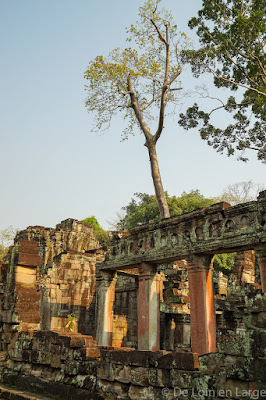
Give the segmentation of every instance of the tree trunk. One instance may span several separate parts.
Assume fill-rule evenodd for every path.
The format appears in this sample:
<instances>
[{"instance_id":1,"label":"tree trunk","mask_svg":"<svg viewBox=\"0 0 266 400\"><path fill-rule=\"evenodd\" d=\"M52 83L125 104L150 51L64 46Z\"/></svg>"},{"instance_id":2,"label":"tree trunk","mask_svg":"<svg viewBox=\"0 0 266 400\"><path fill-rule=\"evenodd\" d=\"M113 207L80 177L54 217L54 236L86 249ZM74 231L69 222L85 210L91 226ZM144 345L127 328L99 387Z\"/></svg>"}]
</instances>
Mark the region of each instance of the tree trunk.
<instances>
[{"instance_id":1,"label":"tree trunk","mask_svg":"<svg viewBox=\"0 0 266 400\"><path fill-rule=\"evenodd\" d=\"M159 168L156 150L155 144L150 142L146 144L148 148L150 159L152 177L154 185L157 200L161 219L170 217L169 209L163 187L160 173Z\"/></svg>"}]
</instances>

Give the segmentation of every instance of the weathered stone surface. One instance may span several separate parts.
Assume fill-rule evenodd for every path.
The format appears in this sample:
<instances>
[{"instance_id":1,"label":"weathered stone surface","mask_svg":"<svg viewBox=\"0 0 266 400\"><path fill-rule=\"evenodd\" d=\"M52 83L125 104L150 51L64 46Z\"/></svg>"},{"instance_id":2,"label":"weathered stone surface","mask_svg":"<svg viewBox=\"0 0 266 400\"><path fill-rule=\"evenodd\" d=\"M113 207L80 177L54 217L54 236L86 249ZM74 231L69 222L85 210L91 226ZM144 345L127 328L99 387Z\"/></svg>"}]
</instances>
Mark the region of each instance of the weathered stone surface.
<instances>
[{"instance_id":1,"label":"weathered stone surface","mask_svg":"<svg viewBox=\"0 0 266 400\"><path fill-rule=\"evenodd\" d=\"M210 375L211 374L218 374L222 365L224 365L225 355L223 354L217 353L213 353L215 354L209 354L200 356L199 359L199 367L200 371Z\"/></svg>"},{"instance_id":2,"label":"weathered stone surface","mask_svg":"<svg viewBox=\"0 0 266 400\"><path fill-rule=\"evenodd\" d=\"M250 387L248 382L240 381L230 379L222 378L222 377L217 379L216 387L217 391L217 393L220 394L220 398L221 397L225 397L241 399L247 398L247 396L242 396L242 394L244 394L248 392ZM221 396L222 392L224 396Z\"/></svg>"},{"instance_id":3,"label":"weathered stone surface","mask_svg":"<svg viewBox=\"0 0 266 400\"><path fill-rule=\"evenodd\" d=\"M198 370L199 367L198 356L196 353L190 353L172 352L158 359L157 363L157 367L160 368L170 368L168 369L175 368L181 370L186 370L191 371Z\"/></svg>"},{"instance_id":4,"label":"weathered stone surface","mask_svg":"<svg viewBox=\"0 0 266 400\"><path fill-rule=\"evenodd\" d=\"M95 271L95 263L101 261L106 253L100 249L100 245L93 235L92 227L78 221L69 219L57 225L56 229L37 227L30 227L18 233L11 251L9 262L1 275L6 290L3 294L3 305L2 309L3 321L8 324L16 323L19 331L37 330L57 330L78 332L95 334L95 290L96 286ZM71 327L67 327L70 313L71 315Z\"/></svg>"},{"instance_id":5,"label":"weathered stone surface","mask_svg":"<svg viewBox=\"0 0 266 400\"><path fill-rule=\"evenodd\" d=\"M157 365L158 360L165 355L163 354L168 352L158 351L154 352L148 351L140 351L132 349L128 351L111 351L101 350L101 357L103 361L117 363L115 364L131 365L135 366L146 367Z\"/></svg>"},{"instance_id":6,"label":"weathered stone surface","mask_svg":"<svg viewBox=\"0 0 266 400\"><path fill-rule=\"evenodd\" d=\"M98 390L100 394L101 392L105 399L113 400L118 399L128 399L128 385L123 384L118 382L115 382L112 384L109 383L111 382L100 379L98 383Z\"/></svg>"},{"instance_id":7,"label":"weathered stone surface","mask_svg":"<svg viewBox=\"0 0 266 400\"><path fill-rule=\"evenodd\" d=\"M171 387L177 387L183 389L190 389L192 385L192 380L195 375L196 377L196 374L194 373L190 373L181 371L176 369L172 369L170 372L170 375Z\"/></svg>"},{"instance_id":8,"label":"weathered stone surface","mask_svg":"<svg viewBox=\"0 0 266 400\"><path fill-rule=\"evenodd\" d=\"M156 368L150 368L148 373L149 379L149 386L162 387L166 387L171 386L170 380L170 376L171 372L169 370Z\"/></svg>"},{"instance_id":9,"label":"weathered stone surface","mask_svg":"<svg viewBox=\"0 0 266 400\"><path fill-rule=\"evenodd\" d=\"M129 399L136 400L140 399L142 400L151 399L151 390L150 392L149 388L144 388L139 386L131 385L128 393Z\"/></svg>"},{"instance_id":10,"label":"weathered stone surface","mask_svg":"<svg viewBox=\"0 0 266 400\"><path fill-rule=\"evenodd\" d=\"M216 204L202 210L196 210L190 213L170 218L154 224L145 225L138 227L131 231L131 235L123 239L117 235L113 238L108 256L104 263L99 266L102 269L112 269L131 268L144 262L151 263L163 263L183 259L188 257L193 253L198 255L209 253L213 254L228 250L240 251L243 250L253 249L262 243L266 244L266 230L264 220L266 198L264 190L259 196L257 202L244 203L233 207L226 203L222 203Z\"/></svg>"},{"instance_id":11,"label":"weathered stone surface","mask_svg":"<svg viewBox=\"0 0 266 400\"><path fill-rule=\"evenodd\" d=\"M246 331L239 333L239 334L233 331L224 331L221 335L217 337L217 348L219 353L228 354L238 356L250 356L252 350L253 339L251 333Z\"/></svg>"},{"instance_id":12,"label":"weathered stone surface","mask_svg":"<svg viewBox=\"0 0 266 400\"><path fill-rule=\"evenodd\" d=\"M118 350L114 347L136 342L136 309L137 297L136 270L132 269L130 278L124 274L126 284L121 282L113 324L115 328L111 348L98 347L92 336L78 335L77 330L84 332L90 321L94 321L86 311L95 301L95 261L100 260L103 254L93 254L94 250L83 250L89 245L78 223L69 222L55 230L46 230L36 227L27 230L25 237L21 235L13 250L13 258L10 262L7 292L3 298L3 322L0 349L3 355L0 359L0 374L6 373L17 376L14 381L17 385L22 377L27 378L29 387L33 384L31 378L36 378L35 384L40 388L44 384L51 387L57 396L70 400L96 398L99 393L106 399L180 399L191 398L196 400L207 399L217 400L220 391L225 389L232 394L231 399L248 390L261 390L265 385L265 325L266 297L258 294L259 286L251 291L244 284L240 288L236 278L230 288L227 298L218 287L216 304L219 327L217 333L219 353L199 356L190 352L190 338L183 348L178 348L181 336L185 336L184 327L189 324L190 305L188 301L187 269L192 259L181 261L180 267L166 266L161 268L160 296L163 303L164 322L169 326L161 342L166 343L167 332L171 331L173 335L168 341L169 350L176 348L179 352L151 351L135 351L131 348ZM197 247L201 252L207 236L214 247L214 239L222 245L232 240L241 247L244 239L249 241L252 232L241 225L241 213L215 207L207 212L195 214L170 225L172 229L177 227L181 236L180 242L189 252ZM161 232L157 244L160 257L167 254L169 238L163 225L157 225ZM72 333L49 332L45 330L53 326L65 331L69 313L73 313L75 319ZM28 258L32 240L35 244L31 247L39 252L39 265L35 266L37 254ZM248 214L252 211L254 218L259 216L260 211L252 209L254 204L241 208ZM37 311L44 330L35 332L25 331L30 327L39 329ZM226 232L228 219L234 222L235 232ZM167 278L170 268L175 269L171 283ZM145 242L144 231L139 229L136 233ZM21 252L21 264L16 264L17 251ZM260 227L259 238L264 240L264 227ZM198 229L203 221L205 225L203 233ZM134 308L126 303L135 301ZM173 243L173 250L180 246ZM187 230L186 239L182 236ZM246 270L251 271L249 263ZM69 236L63 233L65 228Z\"/></svg>"},{"instance_id":13,"label":"weathered stone surface","mask_svg":"<svg viewBox=\"0 0 266 400\"><path fill-rule=\"evenodd\" d=\"M266 312L265 311L263 312L255 313L252 315L251 324L259 328L263 328L266 329Z\"/></svg>"},{"instance_id":14,"label":"weathered stone surface","mask_svg":"<svg viewBox=\"0 0 266 400\"><path fill-rule=\"evenodd\" d=\"M135 385L144 386L149 386L149 370L148 368L138 367L131 367L130 370L130 382Z\"/></svg>"}]
</instances>

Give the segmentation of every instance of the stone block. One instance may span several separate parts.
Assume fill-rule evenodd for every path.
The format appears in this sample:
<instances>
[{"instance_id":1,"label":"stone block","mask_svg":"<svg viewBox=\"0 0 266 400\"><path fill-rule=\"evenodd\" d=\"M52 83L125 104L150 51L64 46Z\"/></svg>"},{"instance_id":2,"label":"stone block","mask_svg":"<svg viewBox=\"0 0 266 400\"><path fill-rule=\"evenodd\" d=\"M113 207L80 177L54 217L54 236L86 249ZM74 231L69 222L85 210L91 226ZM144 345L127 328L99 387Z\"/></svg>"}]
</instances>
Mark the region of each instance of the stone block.
<instances>
[{"instance_id":1,"label":"stone block","mask_svg":"<svg viewBox=\"0 0 266 400\"><path fill-rule=\"evenodd\" d=\"M139 367L131 367L130 376L130 380L132 384L142 386L149 386L149 368Z\"/></svg>"},{"instance_id":2,"label":"stone block","mask_svg":"<svg viewBox=\"0 0 266 400\"><path fill-rule=\"evenodd\" d=\"M85 341L81 335L79 334L77 335L71 335L71 338L70 347L76 348L79 347L85 347Z\"/></svg>"},{"instance_id":3,"label":"stone block","mask_svg":"<svg viewBox=\"0 0 266 400\"><path fill-rule=\"evenodd\" d=\"M59 368L57 369L61 368L62 361L60 355L56 354L51 354L51 360L50 364L52 368Z\"/></svg>"},{"instance_id":4,"label":"stone block","mask_svg":"<svg viewBox=\"0 0 266 400\"><path fill-rule=\"evenodd\" d=\"M13 323L11 322L16 322L14 321L13 321L12 314L13 314L11 310L6 310L1 312L2 318L2 322L8 324Z\"/></svg>"},{"instance_id":5,"label":"stone block","mask_svg":"<svg viewBox=\"0 0 266 400\"><path fill-rule=\"evenodd\" d=\"M219 374L222 365L224 364L224 360L226 356L225 354L215 353L211 353L205 355L199 356L199 366L200 372L206 373L209 374Z\"/></svg>"},{"instance_id":6,"label":"stone block","mask_svg":"<svg viewBox=\"0 0 266 400\"><path fill-rule=\"evenodd\" d=\"M266 358L258 358L260 357L253 359L249 367L250 377L253 377L253 380L259 381L266 382L266 362ZM265 389L266 387L266 383L265 384Z\"/></svg>"},{"instance_id":7,"label":"stone block","mask_svg":"<svg viewBox=\"0 0 266 400\"><path fill-rule=\"evenodd\" d=\"M260 358L266 357L266 330L254 330L252 333L251 338L252 342L251 343L251 355L254 357L262 357Z\"/></svg>"},{"instance_id":8,"label":"stone block","mask_svg":"<svg viewBox=\"0 0 266 400\"><path fill-rule=\"evenodd\" d=\"M79 366L79 361L75 360L67 360L65 364L65 373L68 375L73 376L78 374Z\"/></svg>"},{"instance_id":9,"label":"stone block","mask_svg":"<svg viewBox=\"0 0 266 400\"><path fill-rule=\"evenodd\" d=\"M63 346L61 349L61 355L60 353L61 360L66 360L68 357L69 353L69 349L67 347Z\"/></svg>"},{"instance_id":10,"label":"stone block","mask_svg":"<svg viewBox=\"0 0 266 400\"><path fill-rule=\"evenodd\" d=\"M16 272L15 275L15 280L16 284L21 284L29 286L36 286L36 274L30 274L22 272ZM27 269L26 267L25 269Z\"/></svg>"},{"instance_id":11,"label":"stone block","mask_svg":"<svg viewBox=\"0 0 266 400\"><path fill-rule=\"evenodd\" d=\"M153 366L157 365L158 360L166 354L169 353L164 351L154 351L156 352L148 351L140 351L131 349L127 350L124 348L117 351L113 351L105 350L101 349L101 359L112 362L116 364L130 365L135 366L146 367Z\"/></svg>"},{"instance_id":12,"label":"stone block","mask_svg":"<svg viewBox=\"0 0 266 400\"><path fill-rule=\"evenodd\" d=\"M124 365L126 366L111 364L113 365L114 375L114 379L117 381L124 383L129 383L131 380L131 368L132 367Z\"/></svg>"},{"instance_id":13,"label":"stone block","mask_svg":"<svg viewBox=\"0 0 266 400\"><path fill-rule=\"evenodd\" d=\"M30 363L31 361L31 350L22 350L22 358L23 362Z\"/></svg>"},{"instance_id":14,"label":"stone block","mask_svg":"<svg viewBox=\"0 0 266 400\"><path fill-rule=\"evenodd\" d=\"M158 359L158 362L157 367L160 368L168 369L175 368L180 370L184 370L191 371L198 370L199 366L198 355L197 353L190 353L172 352L170 353L165 355Z\"/></svg>"},{"instance_id":15,"label":"stone block","mask_svg":"<svg viewBox=\"0 0 266 400\"><path fill-rule=\"evenodd\" d=\"M248 399L247 395L245 395L249 390L249 384L248 382L232 380L233 379L227 379L223 377L219 377L217 378L216 387L217 393L219 397L228 398L238 399L245 400L243 399Z\"/></svg>"},{"instance_id":16,"label":"stone block","mask_svg":"<svg viewBox=\"0 0 266 400\"><path fill-rule=\"evenodd\" d=\"M81 361L86 359L86 348L84 347L80 348L71 348L69 351L69 356L74 359L76 360L80 360Z\"/></svg>"},{"instance_id":17,"label":"stone block","mask_svg":"<svg viewBox=\"0 0 266 400\"><path fill-rule=\"evenodd\" d=\"M113 364L109 363L100 362L98 366L97 367L97 377L99 377L101 379L110 381L114 381L114 374L115 376L114 370L115 368Z\"/></svg>"},{"instance_id":18,"label":"stone block","mask_svg":"<svg viewBox=\"0 0 266 400\"><path fill-rule=\"evenodd\" d=\"M57 335L56 340L56 344L58 344L63 350L63 348L67 348L70 347L71 337L66 334L67 335Z\"/></svg>"},{"instance_id":19,"label":"stone block","mask_svg":"<svg viewBox=\"0 0 266 400\"><path fill-rule=\"evenodd\" d=\"M151 368L149 370L149 384L150 386L163 387L169 387L170 385L170 371L165 369Z\"/></svg>"},{"instance_id":20,"label":"stone block","mask_svg":"<svg viewBox=\"0 0 266 400\"><path fill-rule=\"evenodd\" d=\"M83 386L82 387L90 392L90 393L94 391L96 387L96 376L92 375L88 375L88 377L87 375L83 382Z\"/></svg>"},{"instance_id":21,"label":"stone block","mask_svg":"<svg viewBox=\"0 0 266 400\"><path fill-rule=\"evenodd\" d=\"M113 382L111 383L107 381L100 379L98 382L98 387L99 391L103 396L103 398L112 400L115 399L119 399L124 400L122 399L128 400L128 385L121 383L117 382Z\"/></svg>"},{"instance_id":22,"label":"stone block","mask_svg":"<svg viewBox=\"0 0 266 400\"><path fill-rule=\"evenodd\" d=\"M255 327L266 329L266 312L262 312L258 313L254 313L252 316L252 325L257 326Z\"/></svg>"},{"instance_id":23,"label":"stone block","mask_svg":"<svg viewBox=\"0 0 266 400\"><path fill-rule=\"evenodd\" d=\"M174 387L178 387L182 389L187 389L191 388L193 379L195 376L196 378L199 373L195 372L191 373L180 371L176 369L171 369L170 372L170 386Z\"/></svg>"},{"instance_id":24,"label":"stone block","mask_svg":"<svg viewBox=\"0 0 266 400\"><path fill-rule=\"evenodd\" d=\"M18 254L18 264L22 266L29 266L36 267L41 264L41 260L39 255L27 253L23 253L19 251Z\"/></svg>"},{"instance_id":25,"label":"stone block","mask_svg":"<svg viewBox=\"0 0 266 400\"><path fill-rule=\"evenodd\" d=\"M224 362L225 370L226 377L231 379L243 381L253 381L255 378L255 370L253 365L255 360L249 357L243 357L231 356L227 355L225 358Z\"/></svg>"},{"instance_id":26,"label":"stone block","mask_svg":"<svg viewBox=\"0 0 266 400\"><path fill-rule=\"evenodd\" d=\"M151 395L150 391L148 387L143 387L132 385L131 385L128 392L128 398L132 400L153 400L154 398L155 397L151 397Z\"/></svg>"},{"instance_id":27,"label":"stone block","mask_svg":"<svg viewBox=\"0 0 266 400\"><path fill-rule=\"evenodd\" d=\"M252 332L245 331L241 334L237 334L232 331L225 331L217 336L217 352L224 354L240 356L247 356L247 357L252 355L252 350L253 340L251 336Z\"/></svg>"},{"instance_id":28,"label":"stone block","mask_svg":"<svg viewBox=\"0 0 266 400\"><path fill-rule=\"evenodd\" d=\"M51 362L51 353L46 351L36 350L32 350L31 353L31 362L34 364L44 364L49 365Z\"/></svg>"},{"instance_id":29,"label":"stone block","mask_svg":"<svg viewBox=\"0 0 266 400\"><path fill-rule=\"evenodd\" d=\"M196 399L198 400L208 398L206 399L211 399L215 396L216 392L216 381L214 377L213 376L197 374L197 375L193 376L193 378L191 384L191 397Z\"/></svg>"},{"instance_id":30,"label":"stone block","mask_svg":"<svg viewBox=\"0 0 266 400\"><path fill-rule=\"evenodd\" d=\"M86 348L86 359L88 360L98 358L100 357L100 350L95 348Z\"/></svg>"},{"instance_id":31,"label":"stone block","mask_svg":"<svg viewBox=\"0 0 266 400\"><path fill-rule=\"evenodd\" d=\"M78 372L80 375L94 375L96 378L97 370L96 368L97 362L93 361L85 361L81 360L83 361L79 361L79 365Z\"/></svg>"},{"instance_id":32,"label":"stone block","mask_svg":"<svg viewBox=\"0 0 266 400\"><path fill-rule=\"evenodd\" d=\"M18 361L23 361L22 350L22 348L19 348L17 347L13 349L8 351L9 356L11 360Z\"/></svg>"}]
</instances>

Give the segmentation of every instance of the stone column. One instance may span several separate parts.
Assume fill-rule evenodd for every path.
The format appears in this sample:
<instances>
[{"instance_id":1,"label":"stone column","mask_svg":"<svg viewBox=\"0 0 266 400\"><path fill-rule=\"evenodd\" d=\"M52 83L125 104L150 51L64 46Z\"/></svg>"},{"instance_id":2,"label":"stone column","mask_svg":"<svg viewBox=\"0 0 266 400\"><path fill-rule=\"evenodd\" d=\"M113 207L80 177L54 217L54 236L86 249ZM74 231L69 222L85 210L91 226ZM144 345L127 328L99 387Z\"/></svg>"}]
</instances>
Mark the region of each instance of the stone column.
<instances>
[{"instance_id":1,"label":"stone column","mask_svg":"<svg viewBox=\"0 0 266 400\"><path fill-rule=\"evenodd\" d=\"M98 271L96 275L96 328L96 341L102 346L112 346L112 338L113 316L113 304L115 296L115 287L117 276L116 271Z\"/></svg>"},{"instance_id":2,"label":"stone column","mask_svg":"<svg viewBox=\"0 0 266 400\"><path fill-rule=\"evenodd\" d=\"M266 246L263 248L257 249L256 252L258 259L260 270L261 282L262 288L262 290L265 294L266 290Z\"/></svg>"},{"instance_id":3,"label":"stone column","mask_svg":"<svg viewBox=\"0 0 266 400\"><path fill-rule=\"evenodd\" d=\"M200 257L193 256L189 263L188 275L189 285L190 309L191 333L192 347L192 351L201 354L216 352L216 325L213 293L212 268L211 264L212 256L207 255Z\"/></svg>"},{"instance_id":4,"label":"stone column","mask_svg":"<svg viewBox=\"0 0 266 400\"><path fill-rule=\"evenodd\" d=\"M159 280L156 265L144 263L138 267L139 273L138 300L138 350L150 350L152 351L159 350L160 346L160 291Z\"/></svg>"},{"instance_id":5,"label":"stone column","mask_svg":"<svg viewBox=\"0 0 266 400\"><path fill-rule=\"evenodd\" d=\"M175 338L175 345L182 347L183 344L184 348L186 346L190 346L191 340L191 332L190 317L189 315L181 314L176 314L174 317L176 327L175 329L176 333Z\"/></svg>"}]
</instances>

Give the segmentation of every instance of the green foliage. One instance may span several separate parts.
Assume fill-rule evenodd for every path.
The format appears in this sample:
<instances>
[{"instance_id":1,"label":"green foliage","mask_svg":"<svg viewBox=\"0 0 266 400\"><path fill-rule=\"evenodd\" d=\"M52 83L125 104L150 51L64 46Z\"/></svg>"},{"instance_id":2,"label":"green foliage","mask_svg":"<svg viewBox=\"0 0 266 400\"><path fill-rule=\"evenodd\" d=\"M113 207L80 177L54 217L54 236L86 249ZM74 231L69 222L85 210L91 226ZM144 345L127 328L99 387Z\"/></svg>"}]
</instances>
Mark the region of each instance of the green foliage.
<instances>
[{"instance_id":1,"label":"green foliage","mask_svg":"<svg viewBox=\"0 0 266 400\"><path fill-rule=\"evenodd\" d=\"M129 204L122 209L126 212L125 216L121 219L117 225L118 229L129 230L139 225L146 224L152 222L156 222L160 220L160 217L156 197L145 193L135 193L134 196L138 199L132 198ZM214 199L205 198L197 189L188 193L184 191L180 197L173 196L169 196L166 191L166 197L171 217L172 216L179 215L200 208L207 207L214 203Z\"/></svg>"},{"instance_id":2,"label":"green foliage","mask_svg":"<svg viewBox=\"0 0 266 400\"><path fill-rule=\"evenodd\" d=\"M237 253L224 253L222 254L217 254L214 256L213 265L214 269L221 271L226 275L230 273L235 263L235 258Z\"/></svg>"},{"instance_id":3,"label":"green foliage","mask_svg":"<svg viewBox=\"0 0 266 400\"><path fill-rule=\"evenodd\" d=\"M131 90L137 99L139 110L146 122L151 122L155 117L155 111L161 108L162 89L167 75L166 102L177 102L180 85L177 79L181 71L182 67L179 57L179 52L186 47L187 38L184 34L178 35L171 13L160 7L160 0L147 0L139 10L139 19L137 23L127 28L129 46L124 49L117 48L111 51L107 57L100 55L90 62L84 76L88 83L85 89L88 95L85 103L88 111L94 113L96 130L108 128L112 117L120 112L128 122L123 137L127 138L129 134L134 132L134 127L141 127L132 106L132 99L130 94ZM164 40L167 36L169 47L169 70L166 76L166 50ZM130 75L132 89L129 89L128 80ZM175 88L171 88L175 84Z\"/></svg>"},{"instance_id":4,"label":"green foliage","mask_svg":"<svg viewBox=\"0 0 266 400\"><path fill-rule=\"evenodd\" d=\"M90 217L89 217L81 221L94 228L93 229L93 231L94 235L101 245L104 247L108 246L110 243L108 232L104 231L97 220L94 216Z\"/></svg>"},{"instance_id":5,"label":"green foliage","mask_svg":"<svg viewBox=\"0 0 266 400\"><path fill-rule=\"evenodd\" d=\"M75 317L73 317L72 313L67 316L68 320L67 325L66 323L66 327L69 332L73 332L75 323Z\"/></svg>"},{"instance_id":6,"label":"green foliage","mask_svg":"<svg viewBox=\"0 0 266 400\"><path fill-rule=\"evenodd\" d=\"M2 230L0 230L0 261L3 261L8 253L9 249L9 248L11 245L17 232L17 230L11 226L8 227Z\"/></svg>"},{"instance_id":7,"label":"green foliage","mask_svg":"<svg viewBox=\"0 0 266 400\"><path fill-rule=\"evenodd\" d=\"M205 95L206 98L210 98L213 102L218 101L210 112L201 111L196 103L187 109L186 114L181 114L179 123L186 129L198 127L202 138L219 152L227 151L228 155L232 155L237 150L251 149L257 151L257 158L266 163L266 143L265 139L266 123L266 56L264 47L266 36L265 11L265 1L257 0L203 0L203 7L198 13L198 17L193 18L188 22L191 29L196 28L201 46L198 50L191 50L183 52L183 61L190 63L194 76L198 78L202 74L206 72L212 73L214 85L218 88L226 88L234 92L238 90L238 97L230 96L226 99L222 100ZM224 121L233 121L224 128L216 126L216 122L213 118L218 110L223 110L233 116L225 116ZM246 161L243 156L239 158Z\"/></svg>"}]
</instances>

